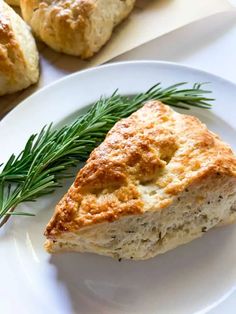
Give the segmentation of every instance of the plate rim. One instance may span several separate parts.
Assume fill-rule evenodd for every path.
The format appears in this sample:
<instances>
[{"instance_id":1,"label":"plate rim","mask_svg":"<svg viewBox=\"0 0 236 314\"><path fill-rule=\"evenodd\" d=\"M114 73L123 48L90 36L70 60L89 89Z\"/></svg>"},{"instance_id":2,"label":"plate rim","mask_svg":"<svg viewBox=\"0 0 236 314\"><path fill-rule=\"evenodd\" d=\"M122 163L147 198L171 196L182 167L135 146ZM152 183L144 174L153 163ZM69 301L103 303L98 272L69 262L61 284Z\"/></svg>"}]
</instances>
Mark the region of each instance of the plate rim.
<instances>
[{"instance_id":1,"label":"plate rim","mask_svg":"<svg viewBox=\"0 0 236 314\"><path fill-rule=\"evenodd\" d=\"M159 65L163 65L176 67L180 69L197 72L198 74L209 75L215 79L231 85L236 89L236 82L227 79L220 76L196 67L191 66L181 63L167 61L157 60L134 60L130 61L120 61L114 62L98 65L97 66L81 70L75 72L55 80L47 85L34 92L19 103L3 117L0 121L0 128L3 122L5 123L7 119L13 115L18 111L24 110L25 106L27 106L27 102L32 100L32 98L36 97L41 93L43 93L49 89L50 89L55 85L59 84L68 80L72 79L77 76L92 72L95 72L102 69L110 68L114 68L118 66L131 65L131 66L136 65L152 65L150 64Z\"/></svg>"}]
</instances>

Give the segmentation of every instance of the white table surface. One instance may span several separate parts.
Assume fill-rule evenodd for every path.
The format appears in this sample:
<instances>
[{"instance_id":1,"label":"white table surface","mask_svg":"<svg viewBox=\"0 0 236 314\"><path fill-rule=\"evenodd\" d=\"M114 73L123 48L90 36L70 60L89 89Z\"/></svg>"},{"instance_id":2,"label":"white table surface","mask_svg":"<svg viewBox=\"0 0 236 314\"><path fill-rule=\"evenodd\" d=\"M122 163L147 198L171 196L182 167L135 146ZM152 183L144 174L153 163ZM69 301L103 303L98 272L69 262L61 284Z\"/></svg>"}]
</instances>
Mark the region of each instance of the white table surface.
<instances>
[{"instance_id":1,"label":"white table surface","mask_svg":"<svg viewBox=\"0 0 236 314\"><path fill-rule=\"evenodd\" d=\"M193 23L146 44L112 60L113 61L118 61L144 59L165 60L165 61L178 62L205 70L221 76L232 81L236 82L236 11L234 12L222 13Z\"/></svg>"},{"instance_id":2,"label":"white table surface","mask_svg":"<svg viewBox=\"0 0 236 314\"><path fill-rule=\"evenodd\" d=\"M208 71L221 76L236 83L236 10L235 12L225 13L210 17L200 21L191 24L144 45L120 56L110 62L117 61L147 59L162 60L174 62L178 62ZM199 313L224 314L236 314L236 285L228 295L222 296L222 300L216 300L216 303ZM231 0L231 2L236 4L236 0Z\"/></svg>"}]
</instances>

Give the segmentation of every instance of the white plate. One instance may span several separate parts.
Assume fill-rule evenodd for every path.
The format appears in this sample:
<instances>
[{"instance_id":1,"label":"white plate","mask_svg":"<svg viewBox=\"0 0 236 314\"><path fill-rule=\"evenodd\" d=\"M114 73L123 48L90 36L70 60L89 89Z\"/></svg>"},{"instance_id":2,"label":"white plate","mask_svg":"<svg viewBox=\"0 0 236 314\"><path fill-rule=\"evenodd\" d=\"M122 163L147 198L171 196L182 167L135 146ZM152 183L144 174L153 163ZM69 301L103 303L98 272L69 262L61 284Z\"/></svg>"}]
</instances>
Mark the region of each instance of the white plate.
<instances>
[{"instance_id":1,"label":"white plate","mask_svg":"<svg viewBox=\"0 0 236 314\"><path fill-rule=\"evenodd\" d=\"M51 256L44 251L43 246L44 239L42 235L46 224L53 211L53 207L65 191L60 190L51 197L39 201L35 204L22 205L22 208L39 212L35 218L23 217L12 218L7 227L1 231L0 260L1 282L0 280L1 313L22 313L26 314L51 313L111 314L202 313L235 313L236 303L236 248L236 229L235 225L210 231L202 238L156 258L141 262L127 261L118 262L110 258L89 254L63 254ZM72 120L80 110L103 95L109 95L118 87L121 94L131 94L143 91L160 81L166 86L180 81L195 82L211 82L210 87L216 100L212 111L191 110L191 113L197 115L212 130L219 134L236 149L235 130L236 112L235 107L236 85L207 73L176 64L157 62L130 62L103 66L69 76L44 89L30 97L10 113L0 124L1 159L5 160L12 153L20 150L31 133L37 131L44 125L52 121L59 124Z\"/></svg>"}]
</instances>

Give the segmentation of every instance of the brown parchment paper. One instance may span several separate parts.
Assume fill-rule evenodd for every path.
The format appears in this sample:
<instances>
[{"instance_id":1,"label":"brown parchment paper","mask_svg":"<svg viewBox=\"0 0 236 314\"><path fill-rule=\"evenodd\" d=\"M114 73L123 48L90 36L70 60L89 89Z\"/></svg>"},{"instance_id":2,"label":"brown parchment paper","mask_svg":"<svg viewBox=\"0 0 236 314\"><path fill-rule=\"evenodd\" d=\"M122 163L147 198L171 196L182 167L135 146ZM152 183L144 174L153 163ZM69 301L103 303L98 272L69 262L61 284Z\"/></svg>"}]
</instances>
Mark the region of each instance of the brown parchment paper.
<instances>
[{"instance_id":1,"label":"brown parchment paper","mask_svg":"<svg viewBox=\"0 0 236 314\"><path fill-rule=\"evenodd\" d=\"M152 40L199 19L221 12L233 9L227 0L137 0L136 6L134 10L124 22L116 28L110 40L101 50L98 54L88 61L83 61L78 58L65 55L55 52L43 44L38 42L38 47L40 54L41 77L38 84L27 89L11 95L0 97L0 118L13 108L20 102L28 96L39 89L60 78L76 71L104 63L121 54ZM209 27L214 27L214 25L209 25Z\"/></svg>"},{"instance_id":2,"label":"brown parchment paper","mask_svg":"<svg viewBox=\"0 0 236 314\"><path fill-rule=\"evenodd\" d=\"M110 41L96 57L92 59L90 64L95 65L103 63L113 58L138 46L192 22L210 15L232 9L232 7L227 0L138 0L134 11L126 22L124 22L123 26L116 29Z\"/></svg>"}]
</instances>

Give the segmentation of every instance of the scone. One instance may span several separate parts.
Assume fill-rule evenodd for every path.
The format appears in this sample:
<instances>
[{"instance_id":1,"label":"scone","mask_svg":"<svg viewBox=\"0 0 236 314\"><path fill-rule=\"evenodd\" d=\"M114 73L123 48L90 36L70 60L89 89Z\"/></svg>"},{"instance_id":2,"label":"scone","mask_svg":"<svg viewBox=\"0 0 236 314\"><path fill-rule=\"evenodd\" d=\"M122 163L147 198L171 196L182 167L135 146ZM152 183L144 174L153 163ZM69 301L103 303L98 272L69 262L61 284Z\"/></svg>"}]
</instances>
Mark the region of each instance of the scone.
<instances>
[{"instance_id":1,"label":"scone","mask_svg":"<svg viewBox=\"0 0 236 314\"><path fill-rule=\"evenodd\" d=\"M76 56L80 56L86 58L90 57L100 49L109 39L115 26L117 25L130 13L134 6L135 0L57 0L21 0L21 6L23 17L31 26L36 35L44 42L53 49L57 51Z\"/></svg>"},{"instance_id":2,"label":"scone","mask_svg":"<svg viewBox=\"0 0 236 314\"><path fill-rule=\"evenodd\" d=\"M57 206L54 215L48 225L45 234L47 238L45 246L48 252L74 251L83 252L92 252L117 258L134 259L146 259L167 251L201 236L210 229L221 224L230 223L236 219L236 159L230 147L222 141L195 117L177 113L167 106L157 101L150 101L139 110L128 118L120 121L111 129L103 143L92 152L86 164L79 172L76 179L70 189Z\"/></svg>"},{"instance_id":3,"label":"scone","mask_svg":"<svg viewBox=\"0 0 236 314\"><path fill-rule=\"evenodd\" d=\"M19 17L11 7L2 0L0 0L0 96L8 93L12 93L28 87L28 86L37 82L39 77L39 57L35 42L27 24Z\"/></svg>"}]
</instances>

